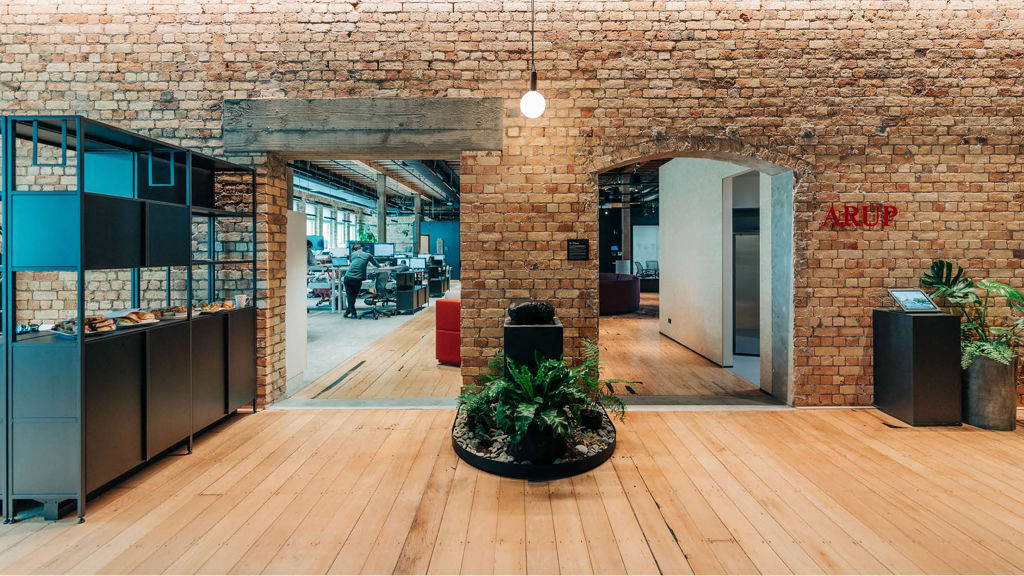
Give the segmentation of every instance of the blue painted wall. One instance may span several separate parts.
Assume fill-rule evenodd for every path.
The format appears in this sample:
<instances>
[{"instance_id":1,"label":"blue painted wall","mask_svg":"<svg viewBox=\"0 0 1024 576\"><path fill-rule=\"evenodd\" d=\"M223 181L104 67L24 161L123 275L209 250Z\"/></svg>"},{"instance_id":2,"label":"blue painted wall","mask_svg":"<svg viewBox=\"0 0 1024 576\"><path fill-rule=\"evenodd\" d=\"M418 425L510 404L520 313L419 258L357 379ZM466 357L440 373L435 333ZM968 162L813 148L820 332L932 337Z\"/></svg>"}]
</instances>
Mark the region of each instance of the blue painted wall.
<instances>
[{"instance_id":1,"label":"blue painted wall","mask_svg":"<svg viewBox=\"0 0 1024 576\"><path fill-rule=\"evenodd\" d=\"M437 238L443 238L445 260L451 267L451 277L459 280L461 267L460 254L460 221L422 221L421 226L421 234L426 234L430 236L431 253L435 251Z\"/></svg>"}]
</instances>

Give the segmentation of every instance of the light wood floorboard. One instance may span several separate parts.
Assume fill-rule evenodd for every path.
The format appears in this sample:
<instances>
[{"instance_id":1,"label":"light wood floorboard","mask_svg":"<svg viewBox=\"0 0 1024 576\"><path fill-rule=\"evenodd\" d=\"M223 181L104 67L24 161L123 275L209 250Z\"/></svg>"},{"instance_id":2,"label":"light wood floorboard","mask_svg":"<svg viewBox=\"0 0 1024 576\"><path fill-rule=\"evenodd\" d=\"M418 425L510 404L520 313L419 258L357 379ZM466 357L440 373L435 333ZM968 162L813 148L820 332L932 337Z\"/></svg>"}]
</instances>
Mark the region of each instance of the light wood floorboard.
<instances>
[{"instance_id":1,"label":"light wood floorboard","mask_svg":"<svg viewBox=\"0 0 1024 576\"><path fill-rule=\"evenodd\" d=\"M433 304L419 312L407 322L340 364L294 395L296 398L319 399L352 398L396 398L451 397L459 395L462 384L460 367L439 364L435 358L435 329L436 309ZM353 331L358 332L360 323L374 322L370 319L349 321Z\"/></svg>"},{"instance_id":2,"label":"light wood floorboard","mask_svg":"<svg viewBox=\"0 0 1024 576\"><path fill-rule=\"evenodd\" d=\"M777 412L636 412L619 425L619 445L612 459L594 471L569 479L536 483L500 478L478 471L455 457L450 445L451 410L270 411L234 418L197 440L193 456L167 456L88 503L86 523L77 525L72 516L50 524L37 517L0 527L0 572L10 573L1021 573L1024 565L1024 428L1008 433L961 428L909 428L870 408Z\"/></svg>"},{"instance_id":3,"label":"light wood floorboard","mask_svg":"<svg viewBox=\"0 0 1024 576\"><path fill-rule=\"evenodd\" d=\"M641 293L641 310L637 313L601 317L599 325L601 356L603 367L602 377L627 381L613 386L616 393L624 395L707 396L759 396L764 395L757 387L730 371L720 367L660 333L657 309L659 299L657 293Z\"/></svg>"},{"instance_id":4,"label":"light wood floorboard","mask_svg":"<svg viewBox=\"0 0 1024 576\"><path fill-rule=\"evenodd\" d=\"M600 324L600 344L604 369L603 377L627 381L614 385L615 392L622 395L705 396L764 396L755 386L728 370L722 368L659 333L657 316L627 315L601 317ZM450 397L458 395L462 382L459 368L438 364L435 359L435 308L430 306L398 328L332 369L294 396L305 399ZM644 305L657 307L657 294L644 294ZM358 330L359 322L372 322L372 319L351 322L353 330Z\"/></svg>"}]
</instances>

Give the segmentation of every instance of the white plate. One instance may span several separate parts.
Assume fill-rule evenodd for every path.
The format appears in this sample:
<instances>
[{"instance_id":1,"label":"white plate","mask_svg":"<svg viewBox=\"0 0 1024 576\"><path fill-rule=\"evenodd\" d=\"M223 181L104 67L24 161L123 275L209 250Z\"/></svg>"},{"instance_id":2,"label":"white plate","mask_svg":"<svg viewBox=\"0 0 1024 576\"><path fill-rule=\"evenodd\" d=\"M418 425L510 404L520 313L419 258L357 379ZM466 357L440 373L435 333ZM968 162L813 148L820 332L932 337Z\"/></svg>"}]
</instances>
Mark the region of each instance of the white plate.
<instances>
[{"instance_id":1,"label":"white plate","mask_svg":"<svg viewBox=\"0 0 1024 576\"><path fill-rule=\"evenodd\" d=\"M116 323L117 329L121 329L132 328L138 326L152 324L160 322L158 319L150 319L148 320L142 320L133 324L122 324Z\"/></svg>"},{"instance_id":2,"label":"white plate","mask_svg":"<svg viewBox=\"0 0 1024 576\"><path fill-rule=\"evenodd\" d=\"M114 319L122 317L127 315L133 312L137 312L141 309L137 308L129 309L115 311L104 314L104 317Z\"/></svg>"}]
</instances>

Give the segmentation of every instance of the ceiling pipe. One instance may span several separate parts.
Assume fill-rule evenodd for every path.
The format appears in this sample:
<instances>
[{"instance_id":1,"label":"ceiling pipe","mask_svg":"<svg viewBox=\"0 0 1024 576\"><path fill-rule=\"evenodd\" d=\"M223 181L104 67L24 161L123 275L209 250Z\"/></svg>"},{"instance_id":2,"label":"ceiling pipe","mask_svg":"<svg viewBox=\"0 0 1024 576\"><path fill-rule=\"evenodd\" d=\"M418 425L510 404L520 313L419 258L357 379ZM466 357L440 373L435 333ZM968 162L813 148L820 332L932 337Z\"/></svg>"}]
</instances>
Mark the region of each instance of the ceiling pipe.
<instances>
[{"instance_id":1,"label":"ceiling pipe","mask_svg":"<svg viewBox=\"0 0 1024 576\"><path fill-rule=\"evenodd\" d=\"M451 187L448 183L429 168L423 162L416 160L397 160L396 163L409 170L413 171L428 183L445 198L454 202L458 201L458 192Z\"/></svg>"}]
</instances>

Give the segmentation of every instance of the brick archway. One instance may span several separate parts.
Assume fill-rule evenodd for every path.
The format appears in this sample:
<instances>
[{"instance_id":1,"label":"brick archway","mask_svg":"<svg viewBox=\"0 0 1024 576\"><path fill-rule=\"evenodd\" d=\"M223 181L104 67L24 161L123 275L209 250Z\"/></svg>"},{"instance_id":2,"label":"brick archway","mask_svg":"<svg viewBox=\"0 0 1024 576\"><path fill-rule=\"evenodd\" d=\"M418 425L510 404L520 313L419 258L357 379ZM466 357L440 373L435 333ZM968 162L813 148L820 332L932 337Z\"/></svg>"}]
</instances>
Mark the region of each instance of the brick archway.
<instances>
[{"instance_id":1,"label":"brick archway","mask_svg":"<svg viewBox=\"0 0 1024 576\"><path fill-rule=\"evenodd\" d=\"M816 195L817 187L810 162L794 157L769 147L762 147L732 139L686 135L673 136L661 135L652 138L604 150L589 157L585 163L588 179L587 200L596 212L598 204L598 175L604 172L639 162L668 158L699 158L732 163L772 175L792 171L794 176L792 205L793 229L790 238L790 257L788 274L793 283L788 299L788 318L782 322L789 334L785 339L788 358L781 362L772 395L787 404L794 405L794 394L800 390L806 377L801 367L806 365L808 337L797 329L805 313L798 304L797 292L802 272L807 268L807 258L796 248L800 245L798 221L807 220L810 208L806 200ZM595 300L592 304L597 307L600 300ZM601 317L594 311L599 323Z\"/></svg>"}]
</instances>

